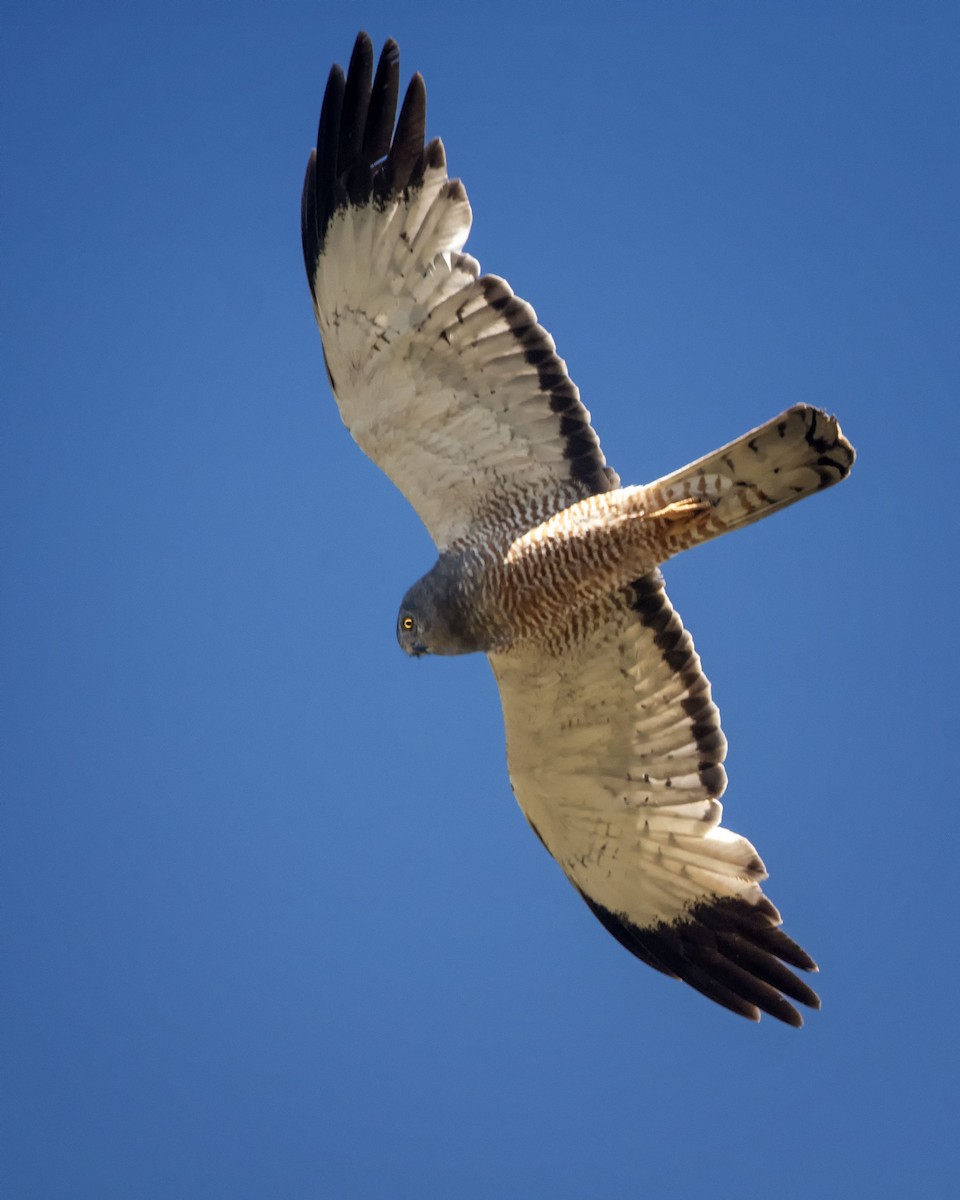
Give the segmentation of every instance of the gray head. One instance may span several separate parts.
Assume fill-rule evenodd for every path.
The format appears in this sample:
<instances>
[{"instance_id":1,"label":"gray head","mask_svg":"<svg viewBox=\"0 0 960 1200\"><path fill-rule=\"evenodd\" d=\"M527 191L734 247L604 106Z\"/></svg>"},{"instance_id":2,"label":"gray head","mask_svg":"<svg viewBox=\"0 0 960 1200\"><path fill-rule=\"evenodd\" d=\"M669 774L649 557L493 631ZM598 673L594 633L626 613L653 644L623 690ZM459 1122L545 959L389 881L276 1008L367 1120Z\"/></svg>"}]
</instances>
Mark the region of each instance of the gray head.
<instances>
[{"instance_id":1,"label":"gray head","mask_svg":"<svg viewBox=\"0 0 960 1200\"><path fill-rule=\"evenodd\" d=\"M397 621L397 639L402 649L408 654L415 656L426 654L454 655L491 649L491 638L478 631L475 620L475 605L470 599L472 577L464 568L464 561L459 555L442 555L431 571L411 587L402 600Z\"/></svg>"}]
</instances>

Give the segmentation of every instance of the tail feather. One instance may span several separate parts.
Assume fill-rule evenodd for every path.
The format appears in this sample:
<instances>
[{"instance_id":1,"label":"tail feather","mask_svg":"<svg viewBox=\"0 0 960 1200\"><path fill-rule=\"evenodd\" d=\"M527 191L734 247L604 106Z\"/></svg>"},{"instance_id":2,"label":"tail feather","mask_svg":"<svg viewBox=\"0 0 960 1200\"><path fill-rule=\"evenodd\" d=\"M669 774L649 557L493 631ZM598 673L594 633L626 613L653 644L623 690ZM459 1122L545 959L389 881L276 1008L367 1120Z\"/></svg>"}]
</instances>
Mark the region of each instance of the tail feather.
<instances>
[{"instance_id":1,"label":"tail feather","mask_svg":"<svg viewBox=\"0 0 960 1200\"><path fill-rule=\"evenodd\" d=\"M719 498L713 502L713 510L704 532L709 537L748 525L818 491L831 487L848 476L856 456L835 418L818 409L800 404L716 451L647 486L648 495L663 495L664 506L685 497L699 498L716 493L718 476L721 482Z\"/></svg>"}]
</instances>

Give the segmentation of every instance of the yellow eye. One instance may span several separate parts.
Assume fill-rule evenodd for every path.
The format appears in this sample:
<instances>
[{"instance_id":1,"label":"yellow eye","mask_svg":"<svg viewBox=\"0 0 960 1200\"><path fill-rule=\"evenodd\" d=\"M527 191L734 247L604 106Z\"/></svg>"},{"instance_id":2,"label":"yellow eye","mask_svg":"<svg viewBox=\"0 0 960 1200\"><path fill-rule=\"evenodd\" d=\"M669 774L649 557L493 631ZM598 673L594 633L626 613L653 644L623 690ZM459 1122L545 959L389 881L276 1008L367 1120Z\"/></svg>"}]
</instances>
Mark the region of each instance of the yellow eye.
<instances>
[{"instance_id":1,"label":"yellow eye","mask_svg":"<svg viewBox=\"0 0 960 1200\"><path fill-rule=\"evenodd\" d=\"M401 628L405 631L411 631L414 627L414 621L412 617L408 615L403 617L401 620Z\"/></svg>"}]
</instances>

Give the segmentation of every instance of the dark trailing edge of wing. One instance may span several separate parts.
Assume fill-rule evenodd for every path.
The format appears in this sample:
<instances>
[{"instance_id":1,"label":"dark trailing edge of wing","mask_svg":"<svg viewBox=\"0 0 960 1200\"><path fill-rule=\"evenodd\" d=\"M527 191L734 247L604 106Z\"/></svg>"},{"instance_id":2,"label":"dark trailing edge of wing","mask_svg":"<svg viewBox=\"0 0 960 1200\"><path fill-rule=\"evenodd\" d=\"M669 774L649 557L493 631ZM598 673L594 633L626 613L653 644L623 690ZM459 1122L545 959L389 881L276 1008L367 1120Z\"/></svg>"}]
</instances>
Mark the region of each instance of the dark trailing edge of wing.
<instances>
[{"instance_id":1,"label":"dark trailing edge of wing","mask_svg":"<svg viewBox=\"0 0 960 1200\"><path fill-rule=\"evenodd\" d=\"M564 364L554 350L550 337L536 319L535 312L529 304L517 297L503 280L495 276L484 276L480 281L487 303L500 313L522 348L526 362L537 369L539 391L543 393L552 413L559 418L559 432L564 441L564 454L572 478L582 484L584 496L609 490L619 486L619 477L605 462L597 435L591 426L589 414L580 400L579 391L567 374Z\"/></svg>"},{"instance_id":2,"label":"dark trailing edge of wing","mask_svg":"<svg viewBox=\"0 0 960 1200\"><path fill-rule=\"evenodd\" d=\"M631 584L629 602L641 623L653 633L655 646L671 670L678 674L688 694L681 702L681 707L692 723L691 731L699 752L698 770L701 783L708 795L714 798L721 796L726 787L726 774L722 764L726 755L727 743L721 728L720 714L712 699L709 683L702 671L693 641L667 596L662 575L657 569Z\"/></svg>"},{"instance_id":3,"label":"dark trailing edge of wing","mask_svg":"<svg viewBox=\"0 0 960 1200\"><path fill-rule=\"evenodd\" d=\"M789 968L816 971L815 962L779 928L779 913L765 898L755 905L739 899L721 899L692 906L679 921L640 929L624 915L610 912L581 891L582 897L596 917L621 944L644 963L672 977L680 979L715 1002L749 1019L759 1020L761 1011L797 1028L804 1022L789 998L816 1010L820 1008L819 996Z\"/></svg>"},{"instance_id":4,"label":"dark trailing edge of wing","mask_svg":"<svg viewBox=\"0 0 960 1200\"><path fill-rule=\"evenodd\" d=\"M310 154L302 193L301 216L304 262L311 290L331 219L339 209L372 201L382 204L421 182L425 169L442 167L446 159L439 138L425 144L426 93L421 75L413 75L397 118L396 114L399 91L399 51L395 41L387 39L374 76L370 36L362 32L357 37L346 76L337 64L330 71L321 111L315 152ZM499 311L521 345L526 361L537 369L539 388L557 418L571 477L580 485L583 497L619 486L618 475L607 466L588 414L551 341L528 304L515 296L502 279L487 275L478 281L489 304ZM462 185L452 180L449 187L459 189Z\"/></svg>"}]
</instances>

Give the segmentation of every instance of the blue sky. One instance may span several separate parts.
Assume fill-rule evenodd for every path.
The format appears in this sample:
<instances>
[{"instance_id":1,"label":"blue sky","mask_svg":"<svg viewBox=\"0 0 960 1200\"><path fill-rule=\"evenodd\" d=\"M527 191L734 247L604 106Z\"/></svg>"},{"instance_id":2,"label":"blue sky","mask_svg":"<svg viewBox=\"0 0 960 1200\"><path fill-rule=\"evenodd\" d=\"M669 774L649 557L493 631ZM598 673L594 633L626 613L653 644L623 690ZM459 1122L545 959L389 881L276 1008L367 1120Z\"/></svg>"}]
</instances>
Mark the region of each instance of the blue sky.
<instances>
[{"instance_id":1,"label":"blue sky","mask_svg":"<svg viewBox=\"0 0 960 1200\"><path fill-rule=\"evenodd\" d=\"M2 640L4 1194L22 1199L608 1197L943 1195L956 1183L956 592L958 337L958 11L949 4L762 3L605 5L291 4L14 6L0 47L3 595ZM298 245L299 190L330 62L346 62L358 28L400 41L403 74L425 73L430 134L440 134L475 208L471 251L537 307L592 412L607 455L628 482L657 477L801 400L835 410L861 457L848 484L669 565L669 592L696 639L731 741L726 821L759 845L789 931L819 959L824 1007L801 1031L741 1021L635 962L604 933L527 830L509 792L495 684L483 660L408 662L393 641L397 599L432 562L432 545L403 499L349 441L327 388Z\"/></svg>"}]
</instances>

